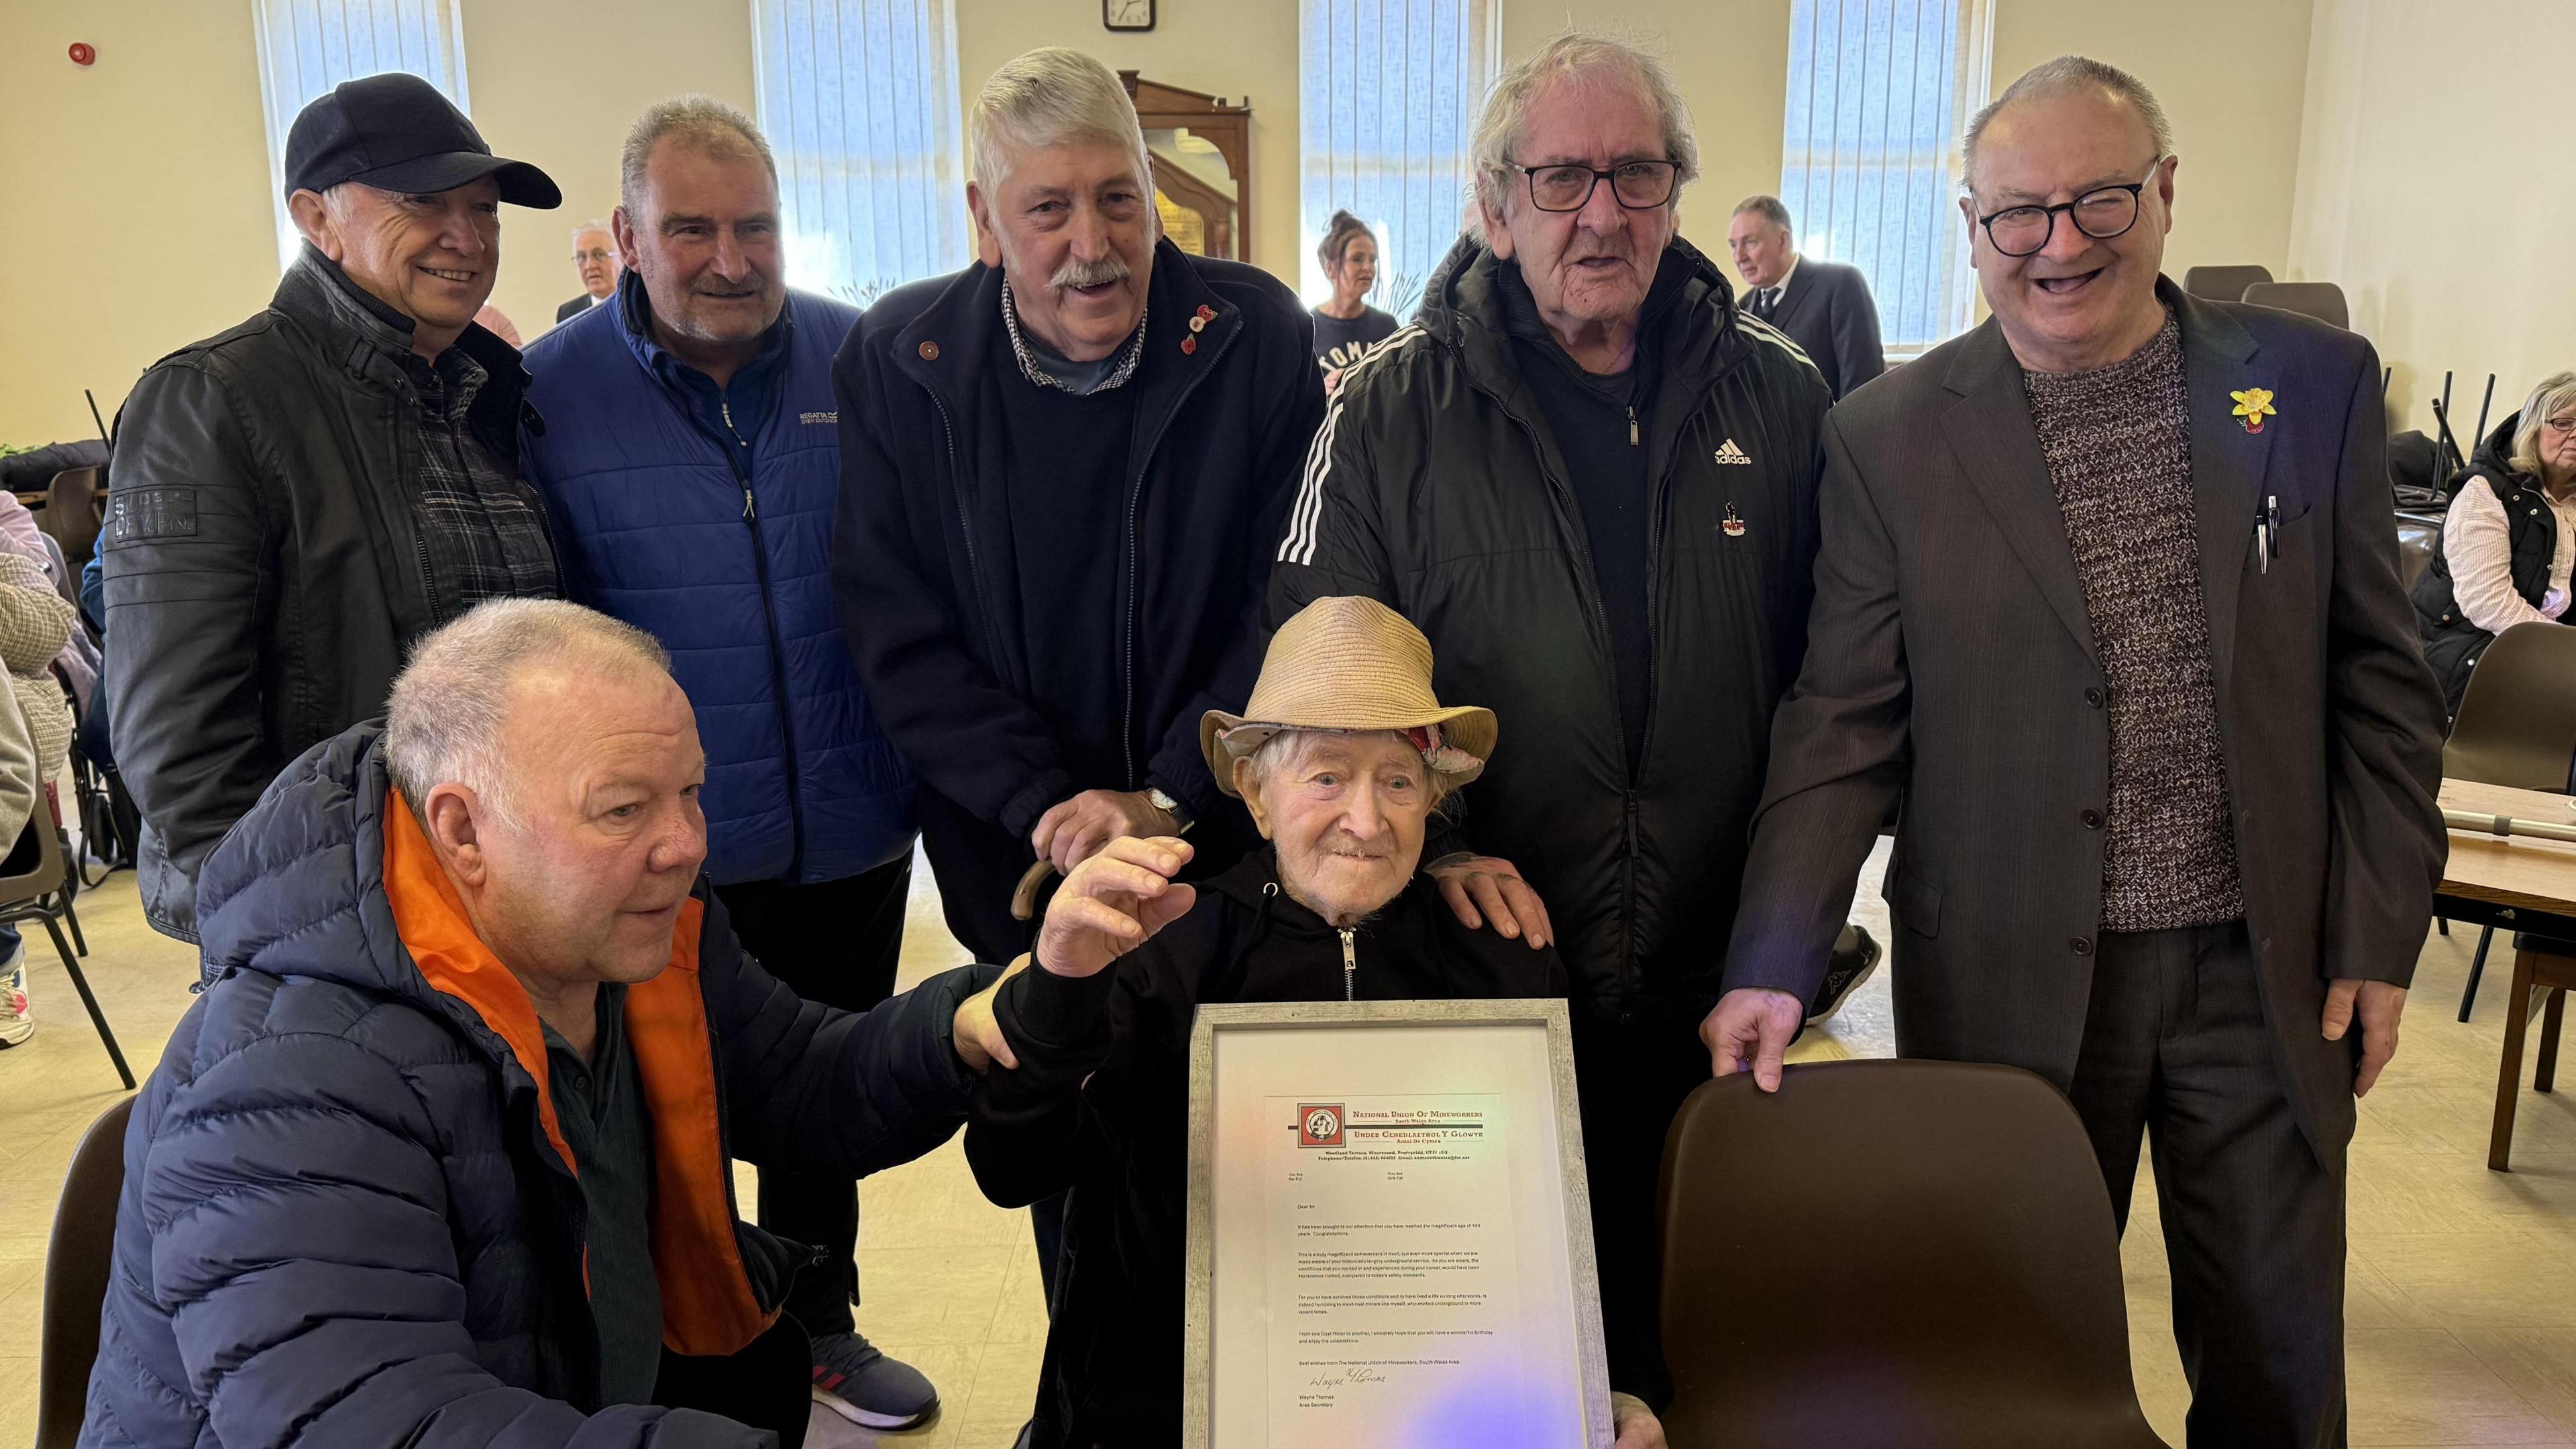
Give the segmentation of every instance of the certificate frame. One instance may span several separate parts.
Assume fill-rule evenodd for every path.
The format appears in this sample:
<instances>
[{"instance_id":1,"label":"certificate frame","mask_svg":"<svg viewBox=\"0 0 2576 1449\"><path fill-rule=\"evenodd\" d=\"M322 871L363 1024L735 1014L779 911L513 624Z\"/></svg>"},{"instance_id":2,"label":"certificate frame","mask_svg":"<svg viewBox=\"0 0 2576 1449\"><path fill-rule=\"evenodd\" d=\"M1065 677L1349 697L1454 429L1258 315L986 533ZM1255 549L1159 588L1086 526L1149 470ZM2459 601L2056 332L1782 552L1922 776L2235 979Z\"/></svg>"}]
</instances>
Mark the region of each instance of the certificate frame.
<instances>
[{"instance_id":1,"label":"certificate frame","mask_svg":"<svg viewBox=\"0 0 2576 1449\"><path fill-rule=\"evenodd\" d=\"M1556 1135L1584 1426L1589 1449L1605 1449L1613 1440L1613 1422L1569 1013L1566 1000L1532 998L1200 1004L1191 1034L1182 1446L1186 1449L1213 1449L1215 1324L1213 1319L1217 1037L1230 1032L1362 1028L1429 1030L1469 1026L1539 1027L1545 1033Z\"/></svg>"}]
</instances>

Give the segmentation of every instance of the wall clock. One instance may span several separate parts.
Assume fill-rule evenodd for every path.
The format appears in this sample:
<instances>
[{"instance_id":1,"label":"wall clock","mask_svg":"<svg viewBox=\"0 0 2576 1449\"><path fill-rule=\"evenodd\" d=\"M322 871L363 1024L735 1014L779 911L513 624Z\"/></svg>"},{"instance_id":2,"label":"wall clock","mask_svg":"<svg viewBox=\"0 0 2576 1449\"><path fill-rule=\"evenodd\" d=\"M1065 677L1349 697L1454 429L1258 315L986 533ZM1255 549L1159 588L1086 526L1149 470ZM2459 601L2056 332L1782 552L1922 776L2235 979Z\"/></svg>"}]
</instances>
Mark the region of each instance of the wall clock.
<instances>
[{"instance_id":1,"label":"wall clock","mask_svg":"<svg viewBox=\"0 0 2576 1449\"><path fill-rule=\"evenodd\" d=\"M1157 0L1102 0L1102 17L1105 28L1112 31L1151 31L1155 25Z\"/></svg>"}]
</instances>

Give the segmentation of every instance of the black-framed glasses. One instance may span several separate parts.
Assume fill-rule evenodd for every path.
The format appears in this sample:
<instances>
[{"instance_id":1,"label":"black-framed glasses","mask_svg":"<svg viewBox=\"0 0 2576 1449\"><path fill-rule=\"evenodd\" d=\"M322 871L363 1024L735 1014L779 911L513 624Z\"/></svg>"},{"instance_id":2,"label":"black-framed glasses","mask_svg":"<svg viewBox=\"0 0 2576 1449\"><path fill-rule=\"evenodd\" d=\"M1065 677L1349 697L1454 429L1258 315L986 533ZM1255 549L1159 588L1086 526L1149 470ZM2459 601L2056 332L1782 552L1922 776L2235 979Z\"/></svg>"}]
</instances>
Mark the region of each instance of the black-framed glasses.
<instances>
[{"instance_id":1,"label":"black-framed glasses","mask_svg":"<svg viewBox=\"0 0 2576 1449\"><path fill-rule=\"evenodd\" d=\"M2066 215L2081 234L2097 240L2115 239L2133 228L2141 212L2141 193L2165 158L2160 154L2151 163L2147 177L2137 183L2105 187L2090 191L2069 202L2050 206L2024 205L2005 208L1977 219L1998 254L2018 259L2036 254L2049 245L2058 216Z\"/></svg>"},{"instance_id":2,"label":"black-framed glasses","mask_svg":"<svg viewBox=\"0 0 2576 1449\"><path fill-rule=\"evenodd\" d=\"M1616 201L1625 209L1648 210L1662 206L1673 196L1678 172L1678 163L1659 160L1632 160L1605 170L1578 164L1554 164L1535 167L1506 162L1526 177L1534 207L1544 211L1562 213L1582 210L1602 181L1610 181Z\"/></svg>"}]
</instances>

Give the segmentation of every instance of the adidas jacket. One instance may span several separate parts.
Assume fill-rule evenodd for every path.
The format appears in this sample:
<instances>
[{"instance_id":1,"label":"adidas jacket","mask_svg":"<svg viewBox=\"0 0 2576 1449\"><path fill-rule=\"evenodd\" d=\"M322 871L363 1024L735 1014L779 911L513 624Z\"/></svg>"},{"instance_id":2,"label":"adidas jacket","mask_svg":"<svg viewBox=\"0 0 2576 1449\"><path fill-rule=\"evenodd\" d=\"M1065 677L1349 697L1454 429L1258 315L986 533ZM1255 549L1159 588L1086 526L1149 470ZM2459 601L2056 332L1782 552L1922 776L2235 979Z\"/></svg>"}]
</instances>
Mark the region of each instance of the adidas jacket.
<instances>
[{"instance_id":1,"label":"adidas jacket","mask_svg":"<svg viewBox=\"0 0 2576 1449\"><path fill-rule=\"evenodd\" d=\"M1494 708L1502 729L1495 759L1463 797L1462 838L1433 848L1472 848L1514 860L1548 903L1579 1009L1604 1022L1695 1020L1714 1000L1766 761L1772 709L1801 666L1815 555L1820 424L1832 398L1816 368L1781 334L1735 309L1728 283L1699 251L1676 239L1661 264L1690 276L1647 340L1657 359L1642 445L1651 449L1650 605L1654 666L1645 750L1633 780L1624 759L1608 625L1589 560L1576 488L1516 365L1495 282L1503 261L1469 238L1441 265L1418 317L1347 372L1318 435L1274 565L1267 611L1273 627L1317 596L1375 596L1418 624L1433 645L1440 698Z\"/></svg>"}]
</instances>

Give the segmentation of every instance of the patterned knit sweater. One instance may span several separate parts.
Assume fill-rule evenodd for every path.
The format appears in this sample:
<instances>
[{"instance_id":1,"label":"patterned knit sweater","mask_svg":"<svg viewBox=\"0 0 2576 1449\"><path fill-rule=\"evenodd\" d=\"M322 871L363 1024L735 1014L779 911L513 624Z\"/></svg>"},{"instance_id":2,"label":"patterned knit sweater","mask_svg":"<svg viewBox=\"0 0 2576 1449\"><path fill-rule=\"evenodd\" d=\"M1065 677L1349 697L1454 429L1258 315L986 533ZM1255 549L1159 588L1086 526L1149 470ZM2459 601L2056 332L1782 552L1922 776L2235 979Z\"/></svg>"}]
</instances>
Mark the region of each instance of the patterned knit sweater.
<instances>
[{"instance_id":1,"label":"patterned knit sweater","mask_svg":"<svg viewBox=\"0 0 2576 1449\"><path fill-rule=\"evenodd\" d=\"M2214 695L2207 614L2199 578L2186 377L2178 323L2171 316L2148 346L2120 363L2077 373L2023 373L2026 391L2081 580L2094 643L2109 684L2110 772L2102 929L2140 931L2219 923L2241 917L2244 909Z\"/></svg>"}]
</instances>

